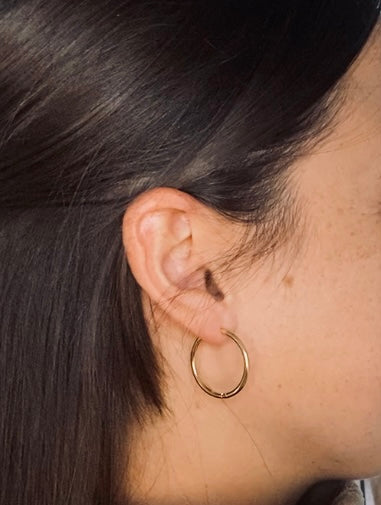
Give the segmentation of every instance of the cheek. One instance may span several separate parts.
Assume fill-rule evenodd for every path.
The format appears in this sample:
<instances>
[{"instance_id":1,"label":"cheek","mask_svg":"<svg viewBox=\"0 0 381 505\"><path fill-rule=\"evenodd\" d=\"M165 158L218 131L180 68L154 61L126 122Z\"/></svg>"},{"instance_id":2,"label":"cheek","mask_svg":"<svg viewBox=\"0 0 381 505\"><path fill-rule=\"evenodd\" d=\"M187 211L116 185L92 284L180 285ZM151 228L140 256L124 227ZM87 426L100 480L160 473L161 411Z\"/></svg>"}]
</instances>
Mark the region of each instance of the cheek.
<instances>
[{"instance_id":1,"label":"cheek","mask_svg":"<svg viewBox=\"0 0 381 505\"><path fill-rule=\"evenodd\" d=\"M240 309L241 332L250 339L250 351L255 363L256 383L253 387L253 395L257 394L257 408L261 408L260 401L266 406L266 422L276 430L281 417L282 429L297 433L301 443L300 452L308 450L316 456L323 473L351 476L381 473L381 310L381 271L380 238L368 221L355 223L346 216L336 220L342 236L327 229L310 240L308 247L300 254L291 267L272 275L253 278L241 293Z\"/></svg>"},{"instance_id":2,"label":"cheek","mask_svg":"<svg viewBox=\"0 0 381 505\"><path fill-rule=\"evenodd\" d=\"M304 373L300 374L299 379L306 381L316 396L312 402L305 396L300 396L300 407L313 412L313 416L320 421L317 434L325 440L327 455L334 454L332 461L338 470L345 468L356 476L365 472L376 473L381 471L381 265L379 233L375 233L377 229L364 220L362 228L343 226L342 237L328 233L316 250L321 255L313 254L315 260L310 279L315 279L314 289L306 288L298 304L305 327L309 329L307 348L298 357L308 365Z\"/></svg>"},{"instance_id":3,"label":"cheek","mask_svg":"<svg viewBox=\"0 0 381 505\"><path fill-rule=\"evenodd\" d=\"M381 349L380 276L374 260L367 259L354 262L340 262L332 271L328 266L314 287L302 290L303 296L296 300L294 316L300 318L294 334L290 327L286 336L290 345L288 351L294 350L294 369L287 368L282 371L285 377L289 376L290 385L295 393L295 411L303 429L313 434L319 442L324 460L332 466L327 466L327 472L345 468L349 472L381 472Z\"/></svg>"}]
</instances>

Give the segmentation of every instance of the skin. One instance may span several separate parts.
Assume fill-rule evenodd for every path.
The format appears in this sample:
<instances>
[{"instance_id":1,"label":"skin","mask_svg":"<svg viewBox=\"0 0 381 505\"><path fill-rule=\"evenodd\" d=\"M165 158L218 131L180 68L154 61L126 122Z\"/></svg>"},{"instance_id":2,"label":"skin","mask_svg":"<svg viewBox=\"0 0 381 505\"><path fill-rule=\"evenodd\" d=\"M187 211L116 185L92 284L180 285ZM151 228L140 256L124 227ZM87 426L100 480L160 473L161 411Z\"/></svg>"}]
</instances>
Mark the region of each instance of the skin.
<instances>
[{"instance_id":1,"label":"skin","mask_svg":"<svg viewBox=\"0 0 381 505\"><path fill-rule=\"evenodd\" d=\"M167 376L163 386L170 411L160 419L154 418L133 433L126 490L133 494L134 503L159 504L293 504L313 482L328 478L365 478L381 473L381 232L381 38L378 33L368 44L346 78L348 98L329 138L291 167L289 183L303 213L296 236L275 252L271 259L227 272L218 272L215 261L241 236L241 227L224 219L188 195L171 188L159 188L140 195L126 211L123 223L123 241L130 266L140 285L153 341L162 355ZM221 326L234 331L244 343L250 358L249 378L245 388L233 398L222 400L210 397L197 386L189 365L190 350L196 336L203 340L197 355L202 377L213 389L225 391L235 386L242 374L242 359L235 345L220 332ZM214 280L224 295L223 300L216 300L205 287L203 273L210 268ZM149 302L154 306L155 329Z\"/></svg>"}]
</instances>

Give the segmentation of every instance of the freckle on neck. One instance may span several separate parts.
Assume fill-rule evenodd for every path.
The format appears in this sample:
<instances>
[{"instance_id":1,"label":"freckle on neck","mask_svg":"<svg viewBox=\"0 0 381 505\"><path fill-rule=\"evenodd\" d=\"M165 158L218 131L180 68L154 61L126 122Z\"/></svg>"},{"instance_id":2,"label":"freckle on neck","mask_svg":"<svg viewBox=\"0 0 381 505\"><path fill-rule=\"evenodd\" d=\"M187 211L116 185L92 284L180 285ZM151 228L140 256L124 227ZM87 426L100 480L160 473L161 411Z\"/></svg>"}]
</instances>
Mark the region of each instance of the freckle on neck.
<instances>
[{"instance_id":1,"label":"freckle on neck","mask_svg":"<svg viewBox=\"0 0 381 505\"><path fill-rule=\"evenodd\" d=\"M206 287L208 291L217 301L221 301L224 299L224 295L220 289L218 287L213 278L212 272L208 269L207 269L204 274L205 282Z\"/></svg>"}]
</instances>

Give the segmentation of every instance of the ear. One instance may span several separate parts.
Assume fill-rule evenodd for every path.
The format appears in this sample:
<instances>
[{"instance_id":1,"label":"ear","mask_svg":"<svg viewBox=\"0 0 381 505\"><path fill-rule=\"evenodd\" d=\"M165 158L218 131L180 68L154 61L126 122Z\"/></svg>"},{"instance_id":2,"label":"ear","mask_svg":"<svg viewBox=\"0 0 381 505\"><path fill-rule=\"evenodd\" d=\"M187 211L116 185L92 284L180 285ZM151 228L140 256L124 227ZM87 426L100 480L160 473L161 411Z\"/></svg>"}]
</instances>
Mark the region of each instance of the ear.
<instances>
[{"instance_id":1,"label":"ear","mask_svg":"<svg viewBox=\"0 0 381 505\"><path fill-rule=\"evenodd\" d=\"M130 204L124 215L122 228L123 242L129 265L136 280L152 301L159 305L167 315L194 335L210 343L218 344L226 341L226 337L221 331L221 327L234 330L236 325L235 315L221 287L216 285L213 271L208 262L225 251L220 250L221 240L216 239L222 218L189 195L176 189L160 187L141 194Z\"/></svg>"}]
</instances>

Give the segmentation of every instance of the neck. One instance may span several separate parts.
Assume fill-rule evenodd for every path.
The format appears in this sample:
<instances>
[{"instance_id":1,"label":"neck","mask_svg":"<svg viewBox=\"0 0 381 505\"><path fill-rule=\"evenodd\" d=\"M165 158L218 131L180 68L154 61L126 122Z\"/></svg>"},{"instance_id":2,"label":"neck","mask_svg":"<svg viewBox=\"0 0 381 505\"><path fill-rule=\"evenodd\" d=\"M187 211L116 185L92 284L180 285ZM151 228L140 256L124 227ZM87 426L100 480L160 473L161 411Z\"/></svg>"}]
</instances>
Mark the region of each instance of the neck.
<instances>
[{"instance_id":1,"label":"neck","mask_svg":"<svg viewBox=\"0 0 381 505\"><path fill-rule=\"evenodd\" d=\"M258 455L258 449L247 441L247 433L243 431L247 451L254 453L251 459L245 454L242 460L251 461L251 465L239 466L239 457L234 448L229 446L229 427L226 426L226 437L211 445L212 433L206 434L197 429L196 422L191 429L192 420L189 414L175 425L168 422L160 421L134 434L133 438L134 442L130 449L129 477L126 486L132 505L188 505L192 504L225 505L251 505L256 502L265 505L309 505L309 502L299 502L315 482L303 478L303 473L285 461L281 472L272 465L270 469ZM237 452L243 451L243 444L235 439ZM320 489L321 496L333 490L329 488ZM181 429L186 424L186 438ZM320 505L330 501L319 501ZM235 435L237 430L234 420Z\"/></svg>"}]
</instances>

